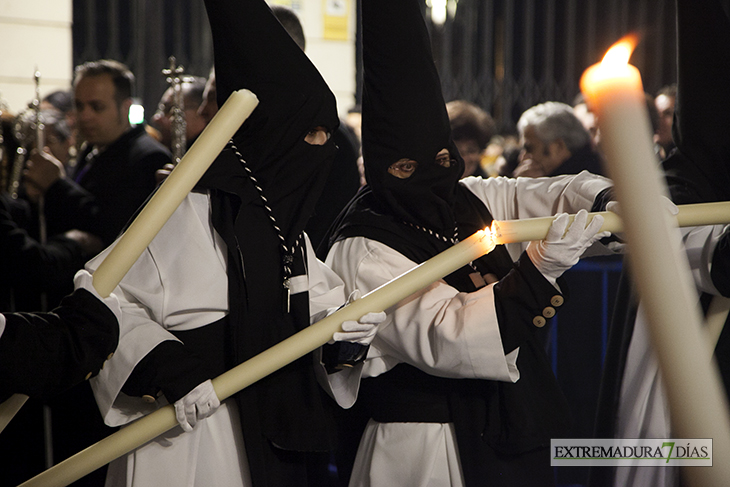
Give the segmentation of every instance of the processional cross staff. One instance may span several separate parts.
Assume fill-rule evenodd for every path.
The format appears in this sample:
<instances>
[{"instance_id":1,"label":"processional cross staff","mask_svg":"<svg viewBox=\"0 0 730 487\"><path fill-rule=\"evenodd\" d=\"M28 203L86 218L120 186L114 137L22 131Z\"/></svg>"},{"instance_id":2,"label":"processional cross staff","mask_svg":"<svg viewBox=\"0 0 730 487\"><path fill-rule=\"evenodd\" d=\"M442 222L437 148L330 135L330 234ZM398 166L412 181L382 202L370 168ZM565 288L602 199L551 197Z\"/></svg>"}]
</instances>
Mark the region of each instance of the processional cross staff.
<instances>
[{"instance_id":1,"label":"processional cross staff","mask_svg":"<svg viewBox=\"0 0 730 487\"><path fill-rule=\"evenodd\" d=\"M177 64L175 56L169 56L169 67L162 70L162 74L166 76L166 80L173 93L171 111L171 127L173 164L178 165L185 153L187 144L186 133L187 124L185 115L184 96L182 84L187 81L192 81L193 77L184 76L184 67Z\"/></svg>"}]
</instances>

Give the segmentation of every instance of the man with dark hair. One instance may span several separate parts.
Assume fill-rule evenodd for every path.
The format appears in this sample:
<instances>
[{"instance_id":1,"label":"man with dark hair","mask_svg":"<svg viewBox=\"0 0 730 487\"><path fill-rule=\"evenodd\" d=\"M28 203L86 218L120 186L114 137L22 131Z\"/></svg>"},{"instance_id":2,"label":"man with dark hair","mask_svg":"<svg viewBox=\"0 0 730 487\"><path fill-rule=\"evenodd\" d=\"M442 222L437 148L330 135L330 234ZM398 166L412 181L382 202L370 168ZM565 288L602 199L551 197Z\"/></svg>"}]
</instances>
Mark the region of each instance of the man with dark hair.
<instances>
[{"instance_id":1,"label":"man with dark hair","mask_svg":"<svg viewBox=\"0 0 730 487\"><path fill-rule=\"evenodd\" d=\"M74 90L78 90L79 84L83 82L87 82L89 78L100 77L104 75L109 76L109 80L113 84L114 90L113 96L119 106L127 101L131 104L132 88L135 79L133 73L123 64L117 61L103 59L103 60L87 62L75 68L75 76L73 84ZM77 92L74 97L78 97Z\"/></svg>"},{"instance_id":2,"label":"man with dark hair","mask_svg":"<svg viewBox=\"0 0 730 487\"><path fill-rule=\"evenodd\" d=\"M26 180L45 195L46 219L55 232L76 228L98 235L106 245L112 242L156 186L155 171L171 161L170 152L147 134L143 125L132 126L129 121L129 111L132 104L132 88L134 76L125 65L113 60L101 60L87 63L77 67L74 88L78 135L84 141L73 173L67 178L64 170L42 153L33 157L34 164L26 173Z\"/></svg>"}]
</instances>

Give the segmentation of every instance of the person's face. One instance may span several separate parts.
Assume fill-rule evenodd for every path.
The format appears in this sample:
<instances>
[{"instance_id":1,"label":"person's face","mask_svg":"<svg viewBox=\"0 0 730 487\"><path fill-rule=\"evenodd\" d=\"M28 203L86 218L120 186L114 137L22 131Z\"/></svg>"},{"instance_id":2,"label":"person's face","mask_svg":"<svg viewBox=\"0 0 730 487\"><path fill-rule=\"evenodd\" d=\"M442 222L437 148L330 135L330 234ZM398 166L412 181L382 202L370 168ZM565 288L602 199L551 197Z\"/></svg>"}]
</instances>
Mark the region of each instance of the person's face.
<instances>
[{"instance_id":1,"label":"person's face","mask_svg":"<svg viewBox=\"0 0 730 487\"><path fill-rule=\"evenodd\" d=\"M655 98L655 103L659 116L659 122L655 139L657 143L664 147L670 146L672 142L672 127L675 103L674 97L664 95L660 95Z\"/></svg>"},{"instance_id":2,"label":"person's face","mask_svg":"<svg viewBox=\"0 0 730 487\"><path fill-rule=\"evenodd\" d=\"M566 153L564 144L560 141L554 141L546 144L541 140L538 137L533 126L527 126L522 135L522 149L520 155L520 164L523 165L531 166L545 175L549 174L563 163L571 154Z\"/></svg>"},{"instance_id":3,"label":"person's face","mask_svg":"<svg viewBox=\"0 0 730 487\"><path fill-rule=\"evenodd\" d=\"M168 88L163 95L158 105L158 108L151 120L151 124L159 130L162 144L168 147L172 147L172 136L174 93L172 89ZM202 132L207 123L203 116L199 112L199 107L189 107L186 100L184 103L184 114L186 125L186 140L190 141Z\"/></svg>"},{"instance_id":4,"label":"person's face","mask_svg":"<svg viewBox=\"0 0 730 487\"><path fill-rule=\"evenodd\" d=\"M462 140L456 140L455 144L465 164L465 169L462 177L470 176L474 174L479 166L481 161L482 151L478 143L474 140L464 139Z\"/></svg>"},{"instance_id":5,"label":"person's face","mask_svg":"<svg viewBox=\"0 0 730 487\"><path fill-rule=\"evenodd\" d=\"M77 115L77 127L81 138L91 144L102 146L110 144L119 138L129 127L128 115L131 104L131 98L118 105L115 98L115 89L110 75L103 74L98 76L88 76L79 80L75 89L75 103Z\"/></svg>"},{"instance_id":6,"label":"person's face","mask_svg":"<svg viewBox=\"0 0 730 487\"><path fill-rule=\"evenodd\" d=\"M388 169L388 173L400 179L406 179L412 176L415 172L418 166L418 162L414 160L406 158L403 158L392 164ZM444 148L435 156L435 163L446 168L450 167L454 162L448 149Z\"/></svg>"},{"instance_id":7,"label":"person's face","mask_svg":"<svg viewBox=\"0 0 730 487\"><path fill-rule=\"evenodd\" d=\"M215 77L213 75L207 80L203 95L203 101L198 109L198 113L204 120L206 124L210 122L217 112L218 110L216 84Z\"/></svg>"}]
</instances>

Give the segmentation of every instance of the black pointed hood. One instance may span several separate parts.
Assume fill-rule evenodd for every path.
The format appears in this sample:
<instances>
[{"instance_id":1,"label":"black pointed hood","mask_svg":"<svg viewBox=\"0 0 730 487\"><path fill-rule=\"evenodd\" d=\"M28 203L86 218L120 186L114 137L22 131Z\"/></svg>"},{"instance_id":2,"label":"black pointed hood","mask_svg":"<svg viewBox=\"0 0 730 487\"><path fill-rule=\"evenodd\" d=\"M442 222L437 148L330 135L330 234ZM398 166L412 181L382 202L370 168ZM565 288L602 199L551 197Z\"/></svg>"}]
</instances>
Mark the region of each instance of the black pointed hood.
<instances>
[{"instance_id":1,"label":"black pointed hood","mask_svg":"<svg viewBox=\"0 0 730 487\"><path fill-rule=\"evenodd\" d=\"M222 105L233 91L245 88L253 92L259 99L259 105L233 138L235 144L260 184L287 239L292 240L301 232L322 190L333 157L322 157L322 152L334 152L334 145L331 141L323 146L311 146L303 140L310 129L321 125L333 133L339 124L334 96L317 70L276 19L265 2L258 0L221 1L210 0L205 2L213 38L218 105ZM240 165L232 151L225 149L202 182L211 185L227 184L225 174L233 171L233 166ZM218 183L210 183L211 174L219 174Z\"/></svg>"},{"instance_id":2,"label":"black pointed hood","mask_svg":"<svg viewBox=\"0 0 730 487\"><path fill-rule=\"evenodd\" d=\"M216 353L223 351L227 367L236 365L266 350L310 324L308 292L289 293L289 277L306 275L306 261L300 236L323 189L335 151L332 138L322 146L309 144L303 139L311 129L321 125L333 133L338 124L335 99L316 69L275 18L264 0L205 0L213 37L218 101L222 105L234 90L247 88L258 97L260 103L233 138L237 150L228 147L220 154L200 181L199 187L209 189L211 204L211 223L226 245L229 307L217 344ZM235 394L253 485L272 485L288 481L293 485L304 475L306 455L331 449L330 420L323 404L312 364L313 356L307 355ZM241 162L241 157L255 179L255 184ZM215 334L214 324L210 324L210 335Z\"/></svg>"},{"instance_id":3,"label":"black pointed hood","mask_svg":"<svg viewBox=\"0 0 730 487\"><path fill-rule=\"evenodd\" d=\"M363 0L362 7L363 56L364 80L362 111L362 147L367 181L377 199L397 218L452 236L455 227L453 209L456 186L463 171L463 163L451 139L449 120L442 95L439 77L433 61L429 37L418 0ZM404 158L418 161L418 168L409 179L399 179L388 173L388 166ZM449 169L435 164L436 153L445 148L449 149L453 160Z\"/></svg>"},{"instance_id":4,"label":"black pointed hood","mask_svg":"<svg viewBox=\"0 0 730 487\"><path fill-rule=\"evenodd\" d=\"M678 204L705 201L730 200L730 105L730 20L718 0L677 0L677 92L673 130L673 138L677 148L663 163L673 197Z\"/></svg>"}]
</instances>

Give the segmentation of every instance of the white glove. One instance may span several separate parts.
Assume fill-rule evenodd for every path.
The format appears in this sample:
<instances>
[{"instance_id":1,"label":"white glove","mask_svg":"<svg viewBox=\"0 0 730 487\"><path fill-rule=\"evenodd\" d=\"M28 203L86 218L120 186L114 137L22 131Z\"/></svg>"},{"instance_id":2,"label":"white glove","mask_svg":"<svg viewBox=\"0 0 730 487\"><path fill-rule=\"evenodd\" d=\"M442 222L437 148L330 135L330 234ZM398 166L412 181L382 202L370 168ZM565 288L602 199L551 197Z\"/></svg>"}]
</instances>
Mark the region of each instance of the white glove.
<instances>
[{"instance_id":1,"label":"white glove","mask_svg":"<svg viewBox=\"0 0 730 487\"><path fill-rule=\"evenodd\" d=\"M94 287L92 274L84 269L80 269L74 276L74 289L83 288L90 292L98 299L104 303L114 314L117 319L118 323L122 323L122 314L118 298L112 293L106 298L102 298Z\"/></svg>"},{"instance_id":2,"label":"white glove","mask_svg":"<svg viewBox=\"0 0 730 487\"><path fill-rule=\"evenodd\" d=\"M609 232L599 232L604 220L601 215L595 215L590 224L586 227L588 212L581 209L576 215L574 220L567 232L565 231L569 221L568 213L559 214L553 222L545 239L540 241L533 241L529 243L526 251L531 261L547 280L554 284L563 273L577 263L585 250L598 240L608 236Z\"/></svg>"},{"instance_id":3,"label":"white glove","mask_svg":"<svg viewBox=\"0 0 730 487\"><path fill-rule=\"evenodd\" d=\"M377 332L378 325L387 319L385 312L371 313L362 316L358 321L346 321L342 323L340 332L334 333L333 337L327 344L333 344L337 341L343 341L357 343L364 346L368 346L374 338ZM349 304L360 298L360 291L356 289L349 296L345 305Z\"/></svg>"},{"instance_id":4,"label":"white glove","mask_svg":"<svg viewBox=\"0 0 730 487\"><path fill-rule=\"evenodd\" d=\"M177 420L184 431L190 432L198 421L206 418L214 413L216 409L221 405L213 387L211 380L207 380L196 387L185 396L174 403L174 406Z\"/></svg>"},{"instance_id":5,"label":"white glove","mask_svg":"<svg viewBox=\"0 0 730 487\"><path fill-rule=\"evenodd\" d=\"M358 321L344 321L341 326L342 331L334 333L333 338L333 342L342 341L357 343L364 346L368 346L372 341L376 335L379 324L386 320L386 312L378 312L376 313L368 313L360 318Z\"/></svg>"}]
</instances>

